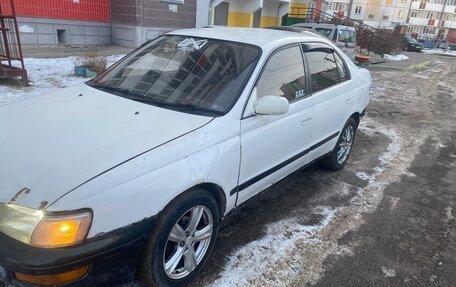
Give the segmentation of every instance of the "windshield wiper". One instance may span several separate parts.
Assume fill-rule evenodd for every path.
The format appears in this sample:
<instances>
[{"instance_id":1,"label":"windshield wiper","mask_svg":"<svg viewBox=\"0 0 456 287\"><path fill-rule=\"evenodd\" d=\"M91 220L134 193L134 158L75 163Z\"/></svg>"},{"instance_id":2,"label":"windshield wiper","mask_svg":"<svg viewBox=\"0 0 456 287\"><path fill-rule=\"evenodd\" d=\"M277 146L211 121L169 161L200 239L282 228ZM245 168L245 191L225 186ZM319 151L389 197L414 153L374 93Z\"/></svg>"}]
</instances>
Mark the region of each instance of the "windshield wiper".
<instances>
[{"instance_id":1,"label":"windshield wiper","mask_svg":"<svg viewBox=\"0 0 456 287\"><path fill-rule=\"evenodd\" d=\"M117 92L127 95L128 95L132 94L131 90L123 88L109 86L93 84L90 84L91 87L108 91Z\"/></svg>"},{"instance_id":2,"label":"windshield wiper","mask_svg":"<svg viewBox=\"0 0 456 287\"><path fill-rule=\"evenodd\" d=\"M143 96L128 89L116 87L100 85L92 84L88 84L92 87L102 90L113 92L131 100L139 102L153 105L161 107L167 107L180 109L195 110L219 115L223 115L223 112L215 110L208 108L201 107L190 103L171 103L157 100Z\"/></svg>"},{"instance_id":3,"label":"windshield wiper","mask_svg":"<svg viewBox=\"0 0 456 287\"><path fill-rule=\"evenodd\" d=\"M223 115L223 112L215 110L208 108L201 107L193 104L187 103L173 103L161 101L141 96L138 95L130 99L137 101L161 107L169 107L171 108L196 110L200 111L219 115Z\"/></svg>"}]
</instances>

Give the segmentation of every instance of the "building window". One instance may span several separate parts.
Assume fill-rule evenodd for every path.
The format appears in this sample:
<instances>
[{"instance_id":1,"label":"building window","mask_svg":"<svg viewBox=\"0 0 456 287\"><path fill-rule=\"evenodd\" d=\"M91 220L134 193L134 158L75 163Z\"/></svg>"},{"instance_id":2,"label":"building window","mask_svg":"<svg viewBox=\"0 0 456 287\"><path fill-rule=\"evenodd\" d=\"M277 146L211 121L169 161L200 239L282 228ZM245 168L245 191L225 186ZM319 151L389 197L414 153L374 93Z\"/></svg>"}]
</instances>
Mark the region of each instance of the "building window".
<instances>
[{"instance_id":1,"label":"building window","mask_svg":"<svg viewBox=\"0 0 456 287\"><path fill-rule=\"evenodd\" d=\"M403 18L403 10L399 10L398 13L398 18L401 19Z\"/></svg>"},{"instance_id":2,"label":"building window","mask_svg":"<svg viewBox=\"0 0 456 287\"><path fill-rule=\"evenodd\" d=\"M306 52L306 57L309 64L311 77L312 91L314 93L319 91L330 87L339 83L340 82L338 66L336 61L332 49L322 47ZM344 77L347 75L345 73Z\"/></svg>"},{"instance_id":3,"label":"building window","mask_svg":"<svg viewBox=\"0 0 456 287\"><path fill-rule=\"evenodd\" d=\"M355 10L355 14L360 14L362 10L362 7L360 6L356 6Z\"/></svg>"},{"instance_id":4,"label":"building window","mask_svg":"<svg viewBox=\"0 0 456 287\"><path fill-rule=\"evenodd\" d=\"M388 20L389 16L387 15L383 15L382 18L384 20Z\"/></svg>"},{"instance_id":5,"label":"building window","mask_svg":"<svg viewBox=\"0 0 456 287\"><path fill-rule=\"evenodd\" d=\"M426 9L426 2L421 2L419 6L419 9Z\"/></svg>"},{"instance_id":6,"label":"building window","mask_svg":"<svg viewBox=\"0 0 456 287\"><path fill-rule=\"evenodd\" d=\"M373 14L369 14L368 18L371 19L375 18L375 15Z\"/></svg>"},{"instance_id":7,"label":"building window","mask_svg":"<svg viewBox=\"0 0 456 287\"><path fill-rule=\"evenodd\" d=\"M411 13L411 17L416 17L417 15L417 11L412 11Z\"/></svg>"}]
</instances>

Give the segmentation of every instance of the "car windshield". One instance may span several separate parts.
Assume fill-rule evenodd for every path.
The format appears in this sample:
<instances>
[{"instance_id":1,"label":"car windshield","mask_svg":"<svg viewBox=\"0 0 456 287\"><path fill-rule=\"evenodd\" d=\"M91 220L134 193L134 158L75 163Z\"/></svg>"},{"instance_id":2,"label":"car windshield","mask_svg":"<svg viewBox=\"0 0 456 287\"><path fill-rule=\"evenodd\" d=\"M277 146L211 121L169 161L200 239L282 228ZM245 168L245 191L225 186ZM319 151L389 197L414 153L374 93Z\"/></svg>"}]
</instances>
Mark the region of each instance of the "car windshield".
<instances>
[{"instance_id":1,"label":"car windshield","mask_svg":"<svg viewBox=\"0 0 456 287\"><path fill-rule=\"evenodd\" d=\"M408 38L408 41L411 43L416 43L414 44L419 43L416 39L412 38Z\"/></svg>"},{"instance_id":2,"label":"car windshield","mask_svg":"<svg viewBox=\"0 0 456 287\"><path fill-rule=\"evenodd\" d=\"M351 30L339 29L338 36L338 41L340 42L351 43L355 43L356 38L355 35L355 31Z\"/></svg>"},{"instance_id":3,"label":"car windshield","mask_svg":"<svg viewBox=\"0 0 456 287\"><path fill-rule=\"evenodd\" d=\"M329 37L332 31L332 29L322 28L315 28L316 31L320 33L326 37Z\"/></svg>"},{"instance_id":4,"label":"car windshield","mask_svg":"<svg viewBox=\"0 0 456 287\"><path fill-rule=\"evenodd\" d=\"M255 46L233 42L185 36L167 35L156 39L135 51L88 83L92 87L123 97L149 104L190 113L215 116L227 113L235 103L254 69L262 50Z\"/></svg>"}]
</instances>

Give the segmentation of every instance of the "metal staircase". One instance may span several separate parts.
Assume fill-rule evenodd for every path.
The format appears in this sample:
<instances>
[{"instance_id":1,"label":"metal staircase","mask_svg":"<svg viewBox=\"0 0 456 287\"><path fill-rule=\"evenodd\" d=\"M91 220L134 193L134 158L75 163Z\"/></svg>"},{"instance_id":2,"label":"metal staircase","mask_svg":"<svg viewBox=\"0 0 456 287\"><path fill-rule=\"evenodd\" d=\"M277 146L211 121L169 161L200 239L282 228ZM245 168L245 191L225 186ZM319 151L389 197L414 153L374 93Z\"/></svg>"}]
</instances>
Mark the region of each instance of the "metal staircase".
<instances>
[{"instance_id":1,"label":"metal staircase","mask_svg":"<svg viewBox=\"0 0 456 287\"><path fill-rule=\"evenodd\" d=\"M13 0L4 0L0 2L0 78L12 78L21 77L24 86L28 86L28 78L26 69L25 69L18 28Z\"/></svg>"},{"instance_id":2,"label":"metal staircase","mask_svg":"<svg viewBox=\"0 0 456 287\"><path fill-rule=\"evenodd\" d=\"M399 28L393 32L377 29L361 22L338 14L331 15L313 8L291 8L289 13L283 18L282 23L284 25L291 25L297 23L323 23L349 26L354 27L357 32L357 52L363 54L368 54L371 52L381 55L392 53L401 48L402 42Z\"/></svg>"}]
</instances>

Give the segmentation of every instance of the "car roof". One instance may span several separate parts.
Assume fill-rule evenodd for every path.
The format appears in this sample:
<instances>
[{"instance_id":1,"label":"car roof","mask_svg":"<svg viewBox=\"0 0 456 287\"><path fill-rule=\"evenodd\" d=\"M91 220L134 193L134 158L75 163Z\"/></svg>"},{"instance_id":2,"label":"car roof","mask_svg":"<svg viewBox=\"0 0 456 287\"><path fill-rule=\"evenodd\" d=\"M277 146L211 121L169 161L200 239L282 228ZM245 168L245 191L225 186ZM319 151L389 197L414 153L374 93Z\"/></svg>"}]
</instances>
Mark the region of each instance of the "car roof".
<instances>
[{"instance_id":1,"label":"car roof","mask_svg":"<svg viewBox=\"0 0 456 287\"><path fill-rule=\"evenodd\" d=\"M343 25L324 23L316 23L311 22L307 23L298 23L291 26L298 27L304 27L323 28L328 28L333 29L337 28L340 29L355 30L355 28L353 27Z\"/></svg>"},{"instance_id":2,"label":"car roof","mask_svg":"<svg viewBox=\"0 0 456 287\"><path fill-rule=\"evenodd\" d=\"M308 32L324 38L326 38L326 36L319 32L313 29L307 27L299 26L269 26L267 27L263 27L266 29L271 29L287 31L293 32L300 33Z\"/></svg>"},{"instance_id":3,"label":"car roof","mask_svg":"<svg viewBox=\"0 0 456 287\"><path fill-rule=\"evenodd\" d=\"M204 38L224 40L256 45L264 49L273 48L284 44L285 43L313 41L325 41L327 40L310 32L305 32L299 33L273 29L251 28L243 28L219 26L209 26L211 27L177 30L167 34L174 35L190 36Z\"/></svg>"}]
</instances>

